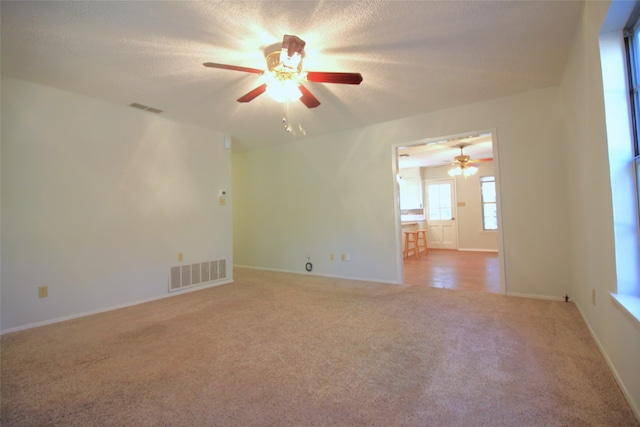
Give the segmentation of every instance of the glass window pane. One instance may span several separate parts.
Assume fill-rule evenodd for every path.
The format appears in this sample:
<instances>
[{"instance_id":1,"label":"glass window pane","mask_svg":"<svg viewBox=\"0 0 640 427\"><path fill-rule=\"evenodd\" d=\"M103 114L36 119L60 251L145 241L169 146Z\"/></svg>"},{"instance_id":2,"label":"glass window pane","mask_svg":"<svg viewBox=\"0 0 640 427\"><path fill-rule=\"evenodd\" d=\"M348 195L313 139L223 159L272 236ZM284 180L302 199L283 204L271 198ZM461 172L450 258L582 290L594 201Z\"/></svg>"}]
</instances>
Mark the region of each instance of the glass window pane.
<instances>
[{"instance_id":1,"label":"glass window pane","mask_svg":"<svg viewBox=\"0 0 640 427\"><path fill-rule=\"evenodd\" d=\"M640 31L639 33L636 27L634 31L633 37L631 39L632 47L631 62L632 76L632 80L634 83L634 87L638 82L638 78L639 60L637 52L637 48L640 44Z\"/></svg>"},{"instance_id":2,"label":"glass window pane","mask_svg":"<svg viewBox=\"0 0 640 427\"><path fill-rule=\"evenodd\" d=\"M482 186L482 198L484 202L496 202L495 183L496 182L491 182L487 183L483 183Z\"/></svg>"},{"instance_id":3,"label":"glass window pane","mask_svg":"<svg viewBox=\"0 0 640 427\"><path fill-rule=\"evenodd\" d=\"M640 193L640 156L639 156L635 158L636 179L636 192ZM638 207L640 212L640 194L637 197L639 205Z\"/></svg>"},{"instance_id":4,"label":"glass window pane","mask_svg":"<svg viewBox=\"0 0 640 427\"><path fill-rule=\"evenodd\" d=\"M636 173L636 193L640 202L640 107L640 93L639 93L640 79L640 22L635 11L633 15L634 22L629 22L627 30L631 32L631 36L627 40L627 53L629 64L629 85L632 89L630 99L632 106L632 115L634 126L634 150ZM640 215L640 205L638 205L639 210L637 214Z\"/></svg>"},{"instance_id":5,"label":"glass window pane","mask_svg":"<svg viewBox=\"0 0 640 427\"><path fill-rule=\"evenodd\" d=\"M493 230L497 229L497 217L495 214L495 205L491 205L494 207L493 212L494 213L488 212L484 217L484 223L483 225L485 230Z\"/></svg>"},{"instance_id":6,"label":"glass window pane","mask_svg":"<svg viewBox=\"0 0 640 427\"><path fill-rule=\"evenodd\" d=\"M636 135L640 135L640 121L638 121L638 117L640 117L640 95L637 91L633 94L632 98L633 104L633 112L635 120L635 133ZM636 136L636 151L637 149L638 139Z\"/></svg>"},{"instance_id":7,"label":"glass window pane","mask_svg":"<svg viewBox=\"0 0 640 427\"><path fill-rule=\"evenodd\" d=\"M485 204L484 207L484 213L485 217L496 217L496 205L494 204Z\"/></svg>"},{"instance_id":8,"label":"glass window pane","mask_svg":"<svg viewBox=\"0 0 640 427\"><path fill-rule=\"evenodd\" d=\"M485 221L485 230L497 230L497 218L487 218Z\"/></svg>"},{"instance_id":9,"label":"glass window pane","mask_svg":"<svg viewBox=\"0 0 640 427\"><path fill-rule=\"evenodd\" d=\"M497 230L497 204L496 206L497 199L496 197L495 176L486 176L480 177L481 187L482 211L483 230Z\"/></svg>"},{"instance_id":10,"label":"glass window pane","mask_svg":"<svg viewBox=\"0 0 640 427\"><path fill-rule=\"evenodd\" d=\"M640 135L640 123L637 122L640 120L640 93L636 91L633 95L632 99L635 127L635 135L636 135L634 147L636 155L640 153L640 146L638 142L638 135Z\"/></svg>"},{"instance_id":11,"label":"glass window pane","mask_svg":"<svg viewBox=\"0 0 640 427\"><path fill-rule=\"evenodd\" d=\"M451 193L451 186L449 183L437 184L431 183L433 184L428 184L428 192L429 220L449 220L452 218Z\"/></svg>"}]
</instances>

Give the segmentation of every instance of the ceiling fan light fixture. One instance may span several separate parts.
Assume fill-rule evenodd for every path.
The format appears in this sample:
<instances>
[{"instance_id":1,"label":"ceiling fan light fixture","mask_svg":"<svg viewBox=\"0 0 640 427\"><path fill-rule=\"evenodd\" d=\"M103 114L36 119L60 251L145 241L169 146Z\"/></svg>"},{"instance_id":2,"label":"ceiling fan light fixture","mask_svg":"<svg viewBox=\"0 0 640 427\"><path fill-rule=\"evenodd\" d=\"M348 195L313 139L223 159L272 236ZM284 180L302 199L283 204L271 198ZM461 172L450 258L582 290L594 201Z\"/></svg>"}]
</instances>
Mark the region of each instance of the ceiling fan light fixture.
<instances>
[{"instance_id":1,"label":"ceiling fan light fixture","mask_svg":"<svg viewBox=\"0 0 640 427\"><path fill-rule=\"evenodd\" d=\"M266 91L272 99L278 102L294 101L299 99L302 97L302 93L294 80L288 79L280 79L276 76L271 74L267 78L267 87Z\"/></svg>"},{"instance_id":2,"label":"ceiling fan light fixture","mask_svg":"<svg viewBox=\"0 0 640 427\"><path fill-rule=\"evenodd\" d=\"M460 145L460 156L455 156L454 161L455 166L448 171L449 176L453 177L462 175L466 178L477 173L479 168L470 164L470 156L463 154L463 149L464 145Z\"/></svg>"},{"instance_id":3,"label":"ceiling fan light fixture","mask_svg":"<svg viewBox=\"0 0 640 427\"><path fill-rule=\"evenodd\" d=\"M464 168L463 173L465 177L465 178L472 175L476 174L478 170L478 168L474 166L472 166Z\"/></svg>"},{"instance_id":4,"label":"ceiling fan light fixture","mask_svg":"<svg viewBox=\"0 0 640 427\"><path fill-rule=\"evenodd\" d=\"M300 71L301 65L302 55L306 42L294 35L285 35L283 38L282 48L280 52L280 62L281 66L287 69Z\"/></svg>"},{"instance_id":5,"label":"ceiling fan light fixture","mask_svg":"<svg viewBox=\"0 0 640 427\"><path fill-rule=\"evenodd\" d=\"M466 178L477 173L478 169L476 166L456 166L448 171L449 176L453 177L462 175Z\"/></svg>"},{"instance_id":6,"label":"ceiling fan light fixture","mask_svg":"<svg viewBox=\"0 0 640 427\"><path fill-rule=\"evenodd\" d=\"M362 81L362 75L358 73L332 72L302 72L302 60L304 56L304 48L306 43L297 36L285 35L280 50L271 51L265 52L268 72L261 69L210 62L202 63L207 67L251 73L260 75L262 80L261 84L236 100L242 103L248 103L263 93L268 92L272 98L279 102L300 100L308 108L315 108L320 105L320 101L304 86L305 82L344 84L359 85Z\"/></svg>"},{"instance_id":7,"label":"ceiling fan light fixture","mask_svg":"<svg viewBox=\"0 0 640 427\"><path fill-rule=\"evenodd\" d=\"M302 67L302 56L296 53L293 57L288 57L285 50L281 50L272 52L266 56L267 68L270 72L276 72L284 74L297 74L301 73Z\"/></svg>"},{"instance_id":8,"label":"ceiling fan light fixture","mask_svg":"<svg viewBox=\"0 0 640 427\"><path fill-rule=\"evenodd\" d=\"M448 171L449 176L453 177L458 176L462 174L462 168L459 166L453 168Z\"/></svg>"},{"instance_id":9,"label":"ceiling fan light fixture","mask_svg":"<svg viewBox=\"0 0 640 427\"><path fill-rule=\"evenodd\" d=\"M287 50L283 48L281 51L276 51L271 53L266 57L268 70L264 75L265 81L267 85L267 92L271 98L278 102L295 101L301 98L303 95L299 88L299 81L302 77L300 73L301 69L301 55L296 52L291 58L287 54Z\"/></svg>"},{"instance_id":10,"label":"ceiling fan light fixture","mask_svg":"<svg viewBox=\"0 0 640 427\"><path fill-rule=\"evenodd\" d=\"M281 66L287 69L293 70L297 70L301 67L302 55L296 52L292 56L288 56L287 52L283 49L280 53L279 61Z\"/></svg>"}]
</instances>

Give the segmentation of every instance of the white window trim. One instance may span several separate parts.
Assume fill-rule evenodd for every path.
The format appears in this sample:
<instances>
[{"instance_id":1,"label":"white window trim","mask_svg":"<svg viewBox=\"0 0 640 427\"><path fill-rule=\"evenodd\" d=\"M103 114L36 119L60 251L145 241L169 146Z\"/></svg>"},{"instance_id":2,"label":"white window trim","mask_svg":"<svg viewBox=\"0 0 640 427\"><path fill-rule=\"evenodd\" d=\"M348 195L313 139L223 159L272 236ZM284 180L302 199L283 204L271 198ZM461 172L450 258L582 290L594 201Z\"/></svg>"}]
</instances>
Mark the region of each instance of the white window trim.
<instances>
[{"instance_id":1,"label":"white window trim","mask_svg":"<svg viewBox=\"0 0 640 427\"><path fill-rule=\"evenodd\" d=\"M621 29L600 35L600 47L607 136L611 184L614 230L614 242L616 266L616 293L609 293L617 306L632 319L640 325L640 274L638 264L640 257L638 241L639 229L637 211L637 195L635 187L635 174L633 158L633 141L630 106L628 95L629 91L626 74L626 54Z\"/></svg>"},{"instance_id":2,"label":"white window trim","mask_svg":"<svg viewBox=\"0 0 640 427\"><path fill-rule=\"evenodd\" d=\"M497 232L497 228L495 229L489 229L485 228L485 220L484 209L485 203L492 203L496 205L496 215L497 213L497 184L495 175L484 175L479 178L480 189L481 201L481 214L482 228L481 232ZM482 184L483 182L482 178L486 178L487 177L491 177L494 184L494 189L496 194L495 197L496 200L493 202L484 202L484 196L482 188ZM498 222L496 216L496 225Z\"/></svg>"}]
</instances>

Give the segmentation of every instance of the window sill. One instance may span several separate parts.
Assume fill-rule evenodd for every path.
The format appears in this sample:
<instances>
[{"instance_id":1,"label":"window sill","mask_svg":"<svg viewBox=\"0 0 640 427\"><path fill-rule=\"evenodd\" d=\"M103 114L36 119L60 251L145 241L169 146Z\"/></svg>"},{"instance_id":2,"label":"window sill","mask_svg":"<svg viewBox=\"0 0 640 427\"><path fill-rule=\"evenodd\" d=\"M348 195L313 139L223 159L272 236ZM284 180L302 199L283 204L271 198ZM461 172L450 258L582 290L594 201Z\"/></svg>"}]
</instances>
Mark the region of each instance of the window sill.
<instances>
[{"instance_id":1,"label":"window sill","mask_svg":"<svg viewBox=\"0 0 640 427\"><path fill-rule=\"evenodd\" d=\"M610 294L613 300L631 320L635 322L636 326L640 326L640 297L628 295L611 293Z\"/></svg>"}]
</instances>

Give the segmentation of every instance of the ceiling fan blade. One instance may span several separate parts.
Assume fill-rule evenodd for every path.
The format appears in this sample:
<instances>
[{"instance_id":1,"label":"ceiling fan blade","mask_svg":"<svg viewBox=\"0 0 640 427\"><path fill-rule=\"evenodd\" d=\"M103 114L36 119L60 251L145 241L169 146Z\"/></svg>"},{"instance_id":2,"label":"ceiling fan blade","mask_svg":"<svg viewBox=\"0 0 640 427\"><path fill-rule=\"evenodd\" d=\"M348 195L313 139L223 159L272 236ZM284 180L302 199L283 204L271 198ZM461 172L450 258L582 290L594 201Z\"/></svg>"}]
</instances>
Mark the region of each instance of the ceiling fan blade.
<instances>
[{"instance_id":1,"label":"ceiling fan blade","mask_svg":"<svg viewBox=\"0 0 640 427\"><path fill-rule=\"evenodd\" d=\"M307 72L307 80L313 82L327 83L348 84L353 84L357 85L361 83L363 79L361 73L331 72Z\"/></svg>"},{"instance_id":2,"label":"ceiling fan blade","mask_svg":"<svg viewBox=\"0 0 640 427\"><path fill-rule=\"evenodd\" d=\"M299 88L302 93L302 97L301 95L300 100L303 104L309 108L314 108L320 105L320 103L318 99L306 88L302 85L298 85Z\"/></svg>"},{"instance_id":3,"label":"ceiling fan blade","mask_svg":"<svg viewBox=\"0 0 640 427\"><path fill-rule=\"evenodd\" d=\"M471 163L475 163L488 162L493 161L493 158L481 158L477 159L474 159L469 162Z\"/></svg>"},{"instance_id":4,"label":"ceiling fan blade","mask_svg":"<svg viewBox=\"0 0 640 427\"><path fill-rule=\"evenodd\" d=\"M251 73L259 74L263 74L265 70L245 67L223 64L208 62L202 64L207 67L223 69L232 70Z\"/></svg>"},{"instance_id":5,"label":"ceiling fan blade","mask_svg":"<svg viewBox=\"0 0 640 427\"><path fill-rule=\"evenodd\" d=\"M267 87L266 83L257 87L243 96L238 99L237 100L237 101L242 103L249 102L256 98L258 96L265 92Z\"/></svg>"}]
</instances>

